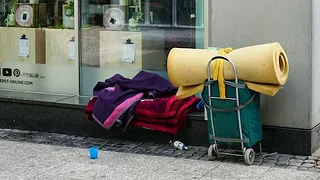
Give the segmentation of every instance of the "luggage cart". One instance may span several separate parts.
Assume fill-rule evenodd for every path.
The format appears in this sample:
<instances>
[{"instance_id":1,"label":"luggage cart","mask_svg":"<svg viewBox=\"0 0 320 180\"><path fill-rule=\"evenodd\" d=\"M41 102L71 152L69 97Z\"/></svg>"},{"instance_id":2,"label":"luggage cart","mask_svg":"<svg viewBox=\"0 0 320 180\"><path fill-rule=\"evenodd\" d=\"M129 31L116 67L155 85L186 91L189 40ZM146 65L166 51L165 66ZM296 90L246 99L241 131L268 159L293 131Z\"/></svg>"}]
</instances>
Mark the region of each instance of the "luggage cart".
<instances>
[{"instance_id":1,"label":"luggage cart","mask_svg":"<svg viewBox=\"0 0 320 180\"><path fill-rule=\"evenodd\" d=\"M212 136L213 144L210 145L208 149L208 156L210 160L216 159L221 155L227 155L243 157L246 164L249 165L253 164L256 155L252 145L249 147L245 145L246 140L244 138L242 125L241 118L241 109L242 109L252 102L255 97L256 93L252 95L250 99L243 104L240 104L239 89L241 88L245 88L245 84L240 84L238 78L237 69L233 62L227 58L223 56L216 56L211 59L208 64L207 68L207 72L208 78L206 84L208 91L208 96L209 102L204 101L207 108L208 114L208 121L210 121L211 125L212 131L211 135L209 131L209 136L213 135ZM228 62L232 65L234 73L234 82L229 81L225 81L226 86L231 86L235 91L235 98L226 97L225 101L231 101L236 102L236 107L225 109L214 108L212 101L214 99L220 99L220 97L212 97L212 89L211 85L214 81L211 80L211 63L217 59L222 59ZM214 112L225 113L235 113L236 111L236 116L232 116L237 118L237 125L233 127L238 126L239 136L235 138L225 137L217 137L216 135L214 117ZM220 151L218 142L241 144L241 150L237 149L228 149L232 151L230 152ZM262 141L262 129L259 129L258 134L261 133L258 139L259 143L260 155L262 154L262 148L260 138L260 136ZM276 154L277 153L268 154L264 155L265 156ZM261 125L257 123L259 127L262 128ZM225 121L229 121L226 118ZM256 103L255 105L260 104ZM260 119L258 119L260 123Z\"/></svg>"}]
</instances>

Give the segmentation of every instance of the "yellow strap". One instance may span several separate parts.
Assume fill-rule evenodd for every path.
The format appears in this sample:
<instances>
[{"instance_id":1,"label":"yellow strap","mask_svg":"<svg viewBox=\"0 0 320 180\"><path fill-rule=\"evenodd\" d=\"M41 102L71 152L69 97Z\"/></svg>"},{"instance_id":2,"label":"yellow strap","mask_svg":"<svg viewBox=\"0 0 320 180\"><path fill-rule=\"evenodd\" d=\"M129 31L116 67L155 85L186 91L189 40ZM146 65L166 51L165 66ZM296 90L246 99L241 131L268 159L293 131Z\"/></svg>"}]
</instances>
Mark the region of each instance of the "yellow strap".
<instances>
[{"instance_id":1,"label":"yellow strap","mask_svg":"<svg viewBox=\"0 0 320 180\"><path fill-rule=\"evenodd\" d=\"M219 60L215 60L213 64L213 80L216 81L218 80L219 90L221 100L222 99L226 99L226 90L224 80L224 60L222 59L217 59ZM224 56L233 50L229 47L227 48L220 48L218 51L220 55Z\"/></svg>"}]
</instances>

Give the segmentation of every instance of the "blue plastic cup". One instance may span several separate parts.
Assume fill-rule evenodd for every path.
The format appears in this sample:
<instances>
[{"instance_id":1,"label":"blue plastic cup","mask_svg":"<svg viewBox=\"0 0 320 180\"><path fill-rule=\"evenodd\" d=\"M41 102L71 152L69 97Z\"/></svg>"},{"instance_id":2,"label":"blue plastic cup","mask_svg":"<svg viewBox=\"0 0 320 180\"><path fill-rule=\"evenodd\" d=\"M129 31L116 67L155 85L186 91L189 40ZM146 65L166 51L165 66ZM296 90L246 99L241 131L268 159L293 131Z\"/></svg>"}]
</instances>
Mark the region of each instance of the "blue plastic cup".
<instances>
[{"instance_id":1,"label":"blue plastic cup","mask_svg":"<svg viewBox=\"0 0 320 180\"><path fill-rule=\"evenodd\" d=\"M96 146L92 146L94 147L89 148L90 158L93 159L97 159L98 157L98 147Z\"/></svg>"}]
</instances>

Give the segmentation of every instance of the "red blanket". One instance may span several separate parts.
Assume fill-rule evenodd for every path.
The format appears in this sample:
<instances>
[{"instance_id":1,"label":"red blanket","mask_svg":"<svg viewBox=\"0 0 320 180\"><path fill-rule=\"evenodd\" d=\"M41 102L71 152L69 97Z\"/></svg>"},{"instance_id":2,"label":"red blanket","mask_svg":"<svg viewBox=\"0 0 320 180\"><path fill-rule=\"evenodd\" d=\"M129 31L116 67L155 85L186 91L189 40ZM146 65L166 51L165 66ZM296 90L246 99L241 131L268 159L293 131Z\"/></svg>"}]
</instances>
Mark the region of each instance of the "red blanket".
<instances>
[{"instance_id":1,"label":"red blanket","mask_svg":"<svg viewBox=\"0 0 320 180\"><path fill-rule=\"evenodd\" d=\"M94 105L96 101L97 97L92 97L89 101L86 107L85 112L87 120L94 120L94 119L92 114Z\"/></svg>"},{"instance_id":2,"label":"red blanket","mask_svg":"<svg viewBox=\"0 0 320 180\"><path fill-rule=\"evenodd\" d=\"M194 96L185 99L179 100L176 99L174 95L170 97L160 98L155 100L151 99L143 100L136 105L135 115L133 121L130 123L134 126L155 130L176 135L178 132L187 128L187 116L190 112L195 109L196 104L201 100Z\"/></svg>"}]
</instances>

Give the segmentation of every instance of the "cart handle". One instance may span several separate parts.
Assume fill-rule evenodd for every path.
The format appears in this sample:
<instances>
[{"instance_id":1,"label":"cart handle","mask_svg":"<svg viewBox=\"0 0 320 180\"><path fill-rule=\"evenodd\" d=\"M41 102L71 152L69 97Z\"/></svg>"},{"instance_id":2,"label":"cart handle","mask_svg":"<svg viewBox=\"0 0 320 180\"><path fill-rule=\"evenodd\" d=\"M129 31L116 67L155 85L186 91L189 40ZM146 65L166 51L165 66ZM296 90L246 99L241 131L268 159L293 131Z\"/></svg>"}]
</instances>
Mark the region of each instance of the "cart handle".
<instances>
[{"instance_id":1,"label":"cart handle","mask_svg":"<svg viewBox=\"0 0 320 180\"><path fill-rule=\"evenodd\" d=\"M211 110L218 112L232 112L243 109L245 107L251 103L254 99L255 98L257 93L255 92L250 99L243 104L241 104L238 106L231 108L222 109L218 108L211 107L206 101L205 98L202 98L204 103L206 107L207 107ZM202 97L203 97L204 90L202 93Z\"/></svg>"}]
</instances>

